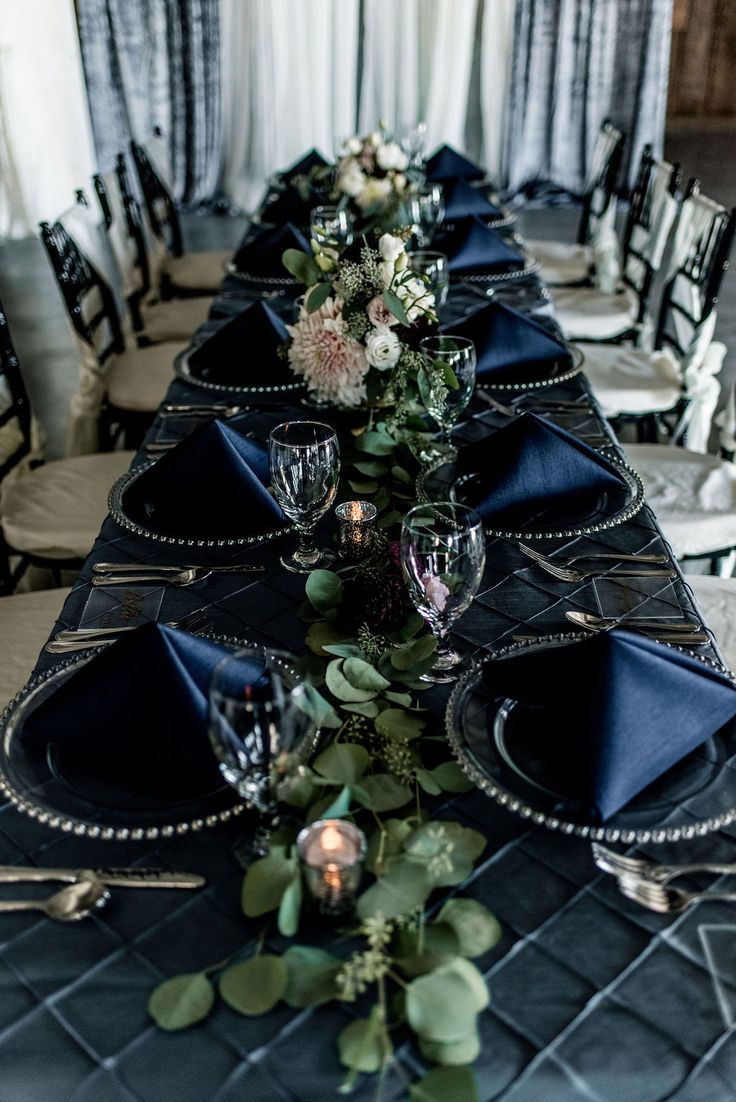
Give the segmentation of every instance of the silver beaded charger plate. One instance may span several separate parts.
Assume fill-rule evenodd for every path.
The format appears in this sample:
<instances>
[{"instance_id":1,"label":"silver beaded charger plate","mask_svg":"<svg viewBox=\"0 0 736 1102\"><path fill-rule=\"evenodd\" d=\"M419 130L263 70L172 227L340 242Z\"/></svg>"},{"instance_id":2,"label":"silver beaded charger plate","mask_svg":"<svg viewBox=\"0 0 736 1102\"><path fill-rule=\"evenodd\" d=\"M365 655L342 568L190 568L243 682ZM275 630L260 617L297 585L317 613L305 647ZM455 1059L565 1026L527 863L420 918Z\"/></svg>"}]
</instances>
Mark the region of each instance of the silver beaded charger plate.
<instances>
[{"instance_id":1,"label":"silver beaded charger plate","mask_svg":"<svg viewBox=\"0 0 736 1102\"><path fill-rule=\"evenodd\" d=\"M31 681L9 704L0 717L0 791L18 810L50 828L104 840L131 841L173 837L210 828L239 816L249 807L225 782L207 791L175 791L149 779L143 761L133 789L121 782L114 764L104 776L98 766L64 751L62 743L34 748L23 741L24 726L32 712L70 678L105 649L105 644L61 663ZM298 761L305 761L315 749L319 731L312 731L293 753ZM235 650L252 644L230 637L199 633L204 638ZM284 662L284 671L294 683L298 678L297 671Z\"/></svg>"},{"instance_id":2,"label":"silver beaded charger plate","mask_svg":"<svg viewBox=\"0 0 736 1102\"><path fill-rule=\"evenodd\" d=\"M189 385L205 390L233 395L240 395L255 398L259 396L299 395L306 393L306 384L302 382L283 383L271 385L249 385L230 382L219 382L208 379L197 373L190 365L190 349L176 356L174 366L176 376Z\"/></svg>"},{"instance_id":3,"label":"silver beaded charger plate","mask_svg":"<svg viewBox=\"0 0 736 1102\"><path fill-rule=\"evenodd\" d=\"M527 540L584 535L613 528L631 519L644 505L644 486L639 475L620 460L606 456L606 460L622 480L620 488L596 494L569 505L561 503L545 510L538 510L530 516L521 513L507 514L507 519L484 520L484 529L487 536ZM475 473L459 473L454 461L440 461L422 471L417 479L416 492L420 501L439 501L448 500L475 507L484 493L479 475Z\"/></svg>"},{"instance_id":4,"label":"silver beaded charger plate","mask_svg":"<svg viewBox=\"0 0 736 1102\"><path fill-rule=\"evenodd\" d=\"M481 270L454 273L457 278L466 282L482 284L494 284L510 282L525 279L537 273L541 267L541 263L530 256L525 256L524 262L522 266L497 272L485 272Z\"/></svg>"},{"instance_id":5,"label":"silver beaded charger plate","mask_svg":"<svg viewBox=\"0 0 736 1102\"><path fill-rule=\"evenodd\" d=\"M542 389L546 387L555 386L572 378L579 374L584 365L584 354L578 346L564 343L564 349L568 354L550 363L509 368L507 373L495 372L489 379L480 374L477 380L479 384L492 391L518 392Z\"/></svg>"},{"instance_id":6,"label":"silver beaded charger plate","mask_svg":"<svg viewBox=\"0 0 736 1102\"><path fill-rule=\"evenodd\" d=\"M278 288L297 288L302 285L294 277L288 276L265 276L240 270L231 260L225 267L226 274L236 278L256 288L262 288L264 292Z\"/></svg>"},{"instance_id":7,"label":"silver beaded charger plate","mask_svg":"<svg viewBox=\"0 0 736 1102\"><path fill-rule=\"evenodd\" d=\"M131 515L126 505L126 492L143 473L155 465L157 458L144 462L122 475L113 486L108 496L108 508L112 517L120 526L138 535L160 542L175 546L195 548L238 547L259 544L290 534L294 530L291 524L279 529L239 536L225 537L199 538L188 535L179 535L158 530L147 520Z\"/></svg>"},{"instance_id":8,"label":"silver beaded charger plate","mask_svg":"<svg viewBox=\"0 0 736 1102\"><path fill-rule=\"evenodd\" d=\"M570 721L567 712L523 705L494 691L484 680L482 667L477 664L458 681L446 706L445 723L450 746L465 774L492 800L532 823L557 832L600 841L634 843L681 841L714 832L736 821L736 787L733 780L736 763L736 721L731 722L661 776L603 824L595 821L577 792L571 768L560 764L560 754L553 749L565 736ZM521 652L567 646L592 637L586 634L566 633L494 650L493 657L501 665L503 659ZM698 658L708 668L725 672L708 658ZM672 649L694 658L693 653L671 645Z\"/></svg>"}]
</instances>

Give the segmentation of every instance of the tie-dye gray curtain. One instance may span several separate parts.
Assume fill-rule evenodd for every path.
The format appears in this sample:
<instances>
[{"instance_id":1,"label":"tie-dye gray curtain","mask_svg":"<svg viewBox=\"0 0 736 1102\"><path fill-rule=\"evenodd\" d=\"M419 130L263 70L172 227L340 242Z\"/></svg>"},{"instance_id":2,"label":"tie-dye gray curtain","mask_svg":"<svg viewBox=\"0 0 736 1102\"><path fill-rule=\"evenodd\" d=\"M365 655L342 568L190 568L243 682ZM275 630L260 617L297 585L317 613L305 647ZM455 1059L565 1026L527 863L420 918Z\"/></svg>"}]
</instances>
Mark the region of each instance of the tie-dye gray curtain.
<instances>
[{"instance_id":1,"label":"tie-dye gray curtain","mask_svg":"<svg viewBox=\"0 0 736 1102\"><path fill-rule=\"evenodd\" d=\"M116 154L127 147L131 137L143 142L159 127L167 142L175 197L189 206L213 199L217 191L222 139L221 110L219 0L76 0L79 34L95 143L102 173L111 170Z\"/></svg>"},{"instance_id":2,"label":"tie-dye gray curtain","mask_svg":"<svg viewBox=\"0 0 736 1102\"><path fill-rule=\"evenodd\" d=\"M661 153L666 115L672 11L672 0L517 0L506 134L506 182L510 192L546 182L576 193L582 192L600 122L608 118L628 135L621 178L632 183L643 145L650 143L657 154Z\"/></svg>"}]
</instances>

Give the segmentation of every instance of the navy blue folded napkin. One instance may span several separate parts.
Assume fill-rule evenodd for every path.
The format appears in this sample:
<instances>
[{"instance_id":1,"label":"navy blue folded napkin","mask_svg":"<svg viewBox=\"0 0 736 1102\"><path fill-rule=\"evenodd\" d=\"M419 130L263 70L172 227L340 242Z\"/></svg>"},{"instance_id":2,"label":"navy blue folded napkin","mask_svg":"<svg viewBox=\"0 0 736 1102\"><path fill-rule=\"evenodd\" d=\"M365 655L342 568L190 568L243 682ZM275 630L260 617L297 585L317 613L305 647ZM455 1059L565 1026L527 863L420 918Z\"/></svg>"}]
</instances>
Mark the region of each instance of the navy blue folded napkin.
<instances>
[{"instance_id":1,"label":"navy blue folded napkin","mask_svg":"<svg viewBox=\"0 0 736 1102\"><path fill-rule=\"evenodd\" d=\"M279 348L289 339L284 322L267 303L259 300L221 326L188 355L188 369L199 379L224 385L247 387L284 385L297 381L285 360L278 355Z\"/></svg>"},{"instance_id":2,"label":"navy blue folded napkin","mask_svg":"<svg viewBox=\"0 0 736 1102\"><path fill-rule=\"evenodd\" d=\"M426 161L425 174L427 180L440 182L458 178L466 180L476 180L483 179L485 175L484 169L461 154L450 146L446 144L438 148L432 156Z\"/></svg>"},{"instance_id":3,"label":"navy blue folded napkin","mask_svg":"<svg viewBox=\"0 0 736 1102\"><path fill-rule=\"evenodd\" d=\"M83 666L31 712L24 726L22 737L29 744L59 746L61 763L76 757L86 759L89 774L123 779L142 788L159 783L182 795L212 791L223 783L208 736L208 690L214 666L232 650L219 644L164 625L151 623L125 634ZM237 666L244 682L261 685L265 666L258 660L243 658Z\"/></svg>"},{"instance_id":4,"label":"navy blue folded napkin","mask_svg":"<svg viewBox=\"0 0 736 1102\"><path fill-rule=\"evenodd\" d=\"M573 360L569 349L535 321L511 307L500 302L490 301L458 324L446 327L453 335L465 337L473 341L476 350L478 378L491 384L494 376L507 376L522 380L525 373L537 377L540 373L559 374L572 368Z\"/></svg>"},{"instance_id":5,"label":"navy blue folded napkin","mask_svg":"<svg viewBox=\"0 0 736 1102\"><path fill-rule=\"evenodd\" d=\"M130 519L161 534L198 539L232 539L258 535L285 527L288 522L267 488L269 481L269 464L266 450L226 423L212 419L184 439L129 484L123 495L123 508Z\"/></svg>"},{"instance_id":6,"label":"navy blue folded napkin","mask_svg":"<svg viewBox=\"0 0 736 1102\"><path fill-rule=\"evenodd\" d=\"M619 473L604 457L571 434L550 421L531 412L517 416L491 436L461 449L458 458L458 469L467 472L477 472L479 477L474 490L473 505L484 519L495 521L497 526L502 519L522 523L531 519L538 512L551 506L563 506L566 512L573 512L577 506L588 507L604 493L622 488L626 484Z\"/></svg>"},{"instance_id":7,"label":"navy blue folded napkin","mask_svg":"<svg viewBox=\"0 0 736 1102\"><path fill-rule=\"evenodd\" d=\"M476 217L461 220L453 230L443 236L438 246L448 258L450 271L458 273L467 272L499 273L524 267L525 262L523 256L513 247L507 244L498 232L490 228L481 220Z\"/></svg>"},{"instance_id":8,"label":"navy blue folded napkin","mask_svg":"<svg viewBox=\"0 0 736 1102\"><path fill-rule=\"evenodd\" d=\"M306 175L314 168L327 166L328 162L314 147L289 167L281 171L280 175L282 179L289 181L299 175Z\"/></svg>"},{"instance_id":9,"label":"navy blue folded napkin","mask_svg":"<svg viewBox=\"0 0 736 1102\"><path fill-rule=\"evenodd\" d=\"M717 732L736 715L736 690L728 678L693 658L632 632L616 629L561 647L545 647L484 663L484 682L497 697L509 697L524 704L554 709L564 720L554 726L558 736L545 744L551 770L575 778L579 796L597 819L605 821L646 787ZM543 714L539 719L540 728L546 723Z\"/></svg>"},{"instance_id":10,"label":"navy blue folded napkin","mask_svg":"<svg viewBox=\"0 0 736 1102\"><path fill-rule=\"evenodd\" d=\"M263 223L281 224L289 222L299 226L308 226L311 212L316 206L327 202L327 196L322 192L309 187L306 197L296 188L291 186L277 194L260 210Z\"/></svg>"},{"instance_id":11,"label":"navy blue folded napkin","mask_svg":"<svg viewBox=\"0 0 736 1102\"><path fill-rule=\"evenodd\" d=\"M281 226L263 229L253 238L241 247L235 255L234 264L237 270L258 277L289 277L283 266L282 259L283 252L287 249L294 248L312 255L308 242L298 228L289 221Z\"/></svg>"},{"instance_id":12,"label":"navy blue folded napkin","mask_svg":"<svg viewBox=\"0 0 736 1102\"><path fill-rule=\"evenodd\" d=\"M464 218L476 216L485 219L498 219L504 216L502 211L495 205L479 190L461 178L445 185L444 192L445 212L444 216L447 221L452 221Z\"/></svg>"}]
</instances>

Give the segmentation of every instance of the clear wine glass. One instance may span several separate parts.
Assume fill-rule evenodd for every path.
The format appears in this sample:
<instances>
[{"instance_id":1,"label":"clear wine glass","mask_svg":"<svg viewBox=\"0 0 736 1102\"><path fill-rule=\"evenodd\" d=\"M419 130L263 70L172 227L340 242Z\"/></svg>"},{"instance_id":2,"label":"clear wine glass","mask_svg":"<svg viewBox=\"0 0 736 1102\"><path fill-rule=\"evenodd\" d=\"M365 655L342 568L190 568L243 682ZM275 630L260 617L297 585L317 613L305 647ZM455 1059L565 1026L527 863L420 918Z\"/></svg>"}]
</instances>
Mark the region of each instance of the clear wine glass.
<instances>
[{"instance_id":1,"label":"clear wine glass","mask_svg":"<svg viewBox=\"0 0 736 1102\"><path fill-rule=\"evenodd\" d=\"M400 134L400 146L409 159L409 168L418 168L421 163L426 141L427 125L425 121L403 125Z\"/></svg>"},{"instance_id":2,"label":"clear wine glass","mask_svg":"<svg viewBox=\"0 0 736 1102\"><path fill-rule=\"evenodd\" d=\"M447 300L449 288L449 270L447 257L440 252L419 250L408 253L410 268L419 275L424 278L434 296L437 309L441 308Z\"/></svg>"},{"instance_id":3,"label":"clear wine glass","mask_svg":"<svg viewBox=\"0 0 736 1102\"><path fill-rule=\"evenodd\" d=\"M444 218L444 193L442 185L435 183L426 183L415 186L408 202L408 218L413 228L413 234L420 249L426 248L431 242L437 228Z\"/></svg>"},{"instance_id":4,"label":"clear wine glass","mask_svg":"<svg viewBox=\"0 0 736 1102\"><path fill-rule=\"evenodd\" d=\"M280 562L289 572L308 573L317 568L329 565L335 558L331 552L317 548L314 537L314 530L318 520L332 505L336 495L340 470L340 452L336 434L329 425L313 421L293 421L282 423L272 430L269 439L269 459L271 483L275 498L283 511L295 524L299 537L298 549L291 554L281 556Z\"/></svg>"},{"instance_id":5,"label":"clear wine glass","mask_svg":"<svg viewBox=\"0 0 736 1102\"><path fill-rule=\"evenodd\" d=\"M266 853L269 834L277 823L279 786L294 773L309 750L310 741L306 737L313 729L305 701L306 691L290 656L284 652L255 647L245 647L222 659L214 668L209 686L209 738L223 778L260 814L259 824L251 844L252 857Z\"/></svg>"},{"instance_id":6,"label":"clear wine glass","mask_svg":"<svg viewBox=\"0 0 736 1102\"><path fill-rule=\"evenodd\" d=\"M423 338L419 345L424 362L427 383L424 387L420 378L420 392L426 408L439 427L439 438L433 446L435 456L449 456L454 454L451 436L453 427L470 400L474 389L476 372L476 353L474 343L467 338L447 334Z\"/></svg>"},{"instance_id":7,"label":"clear wine glass","mask_svg":"<svg viewBox=\"0 0 736 1102\"><path fill-rule=\"evenodd\" d=\"M420 679L436 683L446 683L455 679L462 657L450 646L447 638L452 625L469 607L479 587L485 563L485 538L481 518L475 510L463 505L447 502L417 505L403 519L401 538L401 557L402 569L412 602L431 630L437 641L437 659L432 669Z\"/></svg>"},{"instance_id":8,"label":"clear wine glass","mask_svg":"<svg viewBox=\"0 0 736 1102\"><path fill-rule=\"evenodd\" d=\"M318 244L320 251L328 255L337 254L353 242L354 234L354 217L348 210L337 206L326 206L322 205L314 208L310 214L310 228L311 236Z\"/></svg>"}]
</instances>

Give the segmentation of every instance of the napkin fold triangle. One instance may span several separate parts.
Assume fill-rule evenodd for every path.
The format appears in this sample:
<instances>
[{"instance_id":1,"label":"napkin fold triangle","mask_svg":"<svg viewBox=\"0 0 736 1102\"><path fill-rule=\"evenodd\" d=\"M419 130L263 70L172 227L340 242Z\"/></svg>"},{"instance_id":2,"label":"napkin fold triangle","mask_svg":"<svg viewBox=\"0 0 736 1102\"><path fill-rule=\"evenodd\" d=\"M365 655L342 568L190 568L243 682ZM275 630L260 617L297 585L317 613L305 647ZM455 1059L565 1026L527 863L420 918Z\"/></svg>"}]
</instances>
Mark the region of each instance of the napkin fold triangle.
<instances>
[{"instance_id":1,"label":"napkin fold triangle","mask_svg":"<svg viewBox=\"0 0 736 1102\"><path fill-rule=\"evenodd\" d=\"M239 271L257 277L288 277L287 273L283 266L282 259L283 252L291 247L312 255L309 244L299 229L289 221L275 228L264 228L253 238L242 246L235 255L233 263Z\"/></svg>"},{"instance_id":2,"label":"napkin fold triangle","mask_svg":"<svg viewBox=\"0 0 736 1102\"><path fill-rule=\"evenodd\" d=\"M479 190L471 185L463 179L458 179L445 185L444 191L445 213L444 217L447 221L451 221L476 216L486 219L496 218L503 218L503 212L494 204Z\"/></svg>"},{"instance_id":3,"label":"napkin fold triangle","mask_svg":"<svg viewBox=\"0 0 736 1102\"><path fill-rule=\"evenodd\" d=\"M479 479L473 505L484 519L496 522L526 523L538 512L556 504L563 505L566 511L577 506L590 507L601 494L626 485L618 472L604 457L574 436L550 421L533 413L525 413L513 419L491 436L461 449L458 461L461 470L478 473Z\"/></svg>"},{"instance_id":4,"label":"napkin fold triangle","mask_svg":"<svg viewBox=\"0 0 736 1102\"><path fill-rule=\"evenodd\" d=\"M195 539L233 539L264 534L287 526L286 518L266 487L269 480L268 458L265 449L227 424L213 419L202 425L129 483L123 495L123 507L131 519L162 534Z\"/></svg>"},{"instance_id":5,"label":"napkin fold triangle","mask_svg":"<svg viewBox=\"0 0 736 1102\"><path fill-rule=\"evenodd\" d=\"M261 215L263 223L281 224L289 222L299 226L305 226L309 224L311 211L317 206L328 201L323 193L310 188L306 198L296 187L290 186L285 190L279 193L268 203L262 208Z\"/></svg>"},{"instance_id":6,"label":"napkin fold triangle","mask_svg":"<svg viewBox=\"0 0 736 1102\"><path fill-rule=\"evenodd\" d=\"M560 371L572 368L573 360L568 348L534 320L502 302L490 302L475 311L459 324L451 325L452 335L462 336L472 340L475 346L477 359L476 375L482 380L488 380L495 374L513 375L515 369L527 368L536 372L546 369Z\"/></svg>"},{"instance_id":7,"label":"napkin fold triangle","mask_svg":"<svg viewBox=\"0 0 736 1102\"><path fill-rule=\"evenodd\" d=\"M426 162L425 175L427 180L440 182L458 178L468 180L478 180L484 178L485 172L483 168L470 160L449 145L444 144L435 151Z\"/></svg>"},{"instance_id":8,"label":"napkin fold triangle","mask_svg":"<svg viewBox=\"0 0 736 1102\"><path fill-rule=\"evenodd\" d=\"M576 778L581 797L598 820L606 821L646 787L718 731L736 715L736 690L730 679L704 664L661 643L617 628L562 647L547 647L485 662L484 681L496 696L506 696L522 703L558 710L563 716L564 743L557 740L545 750L557 768L562 762Z\"/></svg>"},{"instance_id":9,"label":"napkin fold triangle","mask_svg":"<svg viewBox=\"0 0 736 1102\"><path fill-rule=\"evenodd\" d=\"M162 786L180 794L209 792L223 784L208 736L208 690L213 667L232 650L219 644L161 624L152 623L125 634L84 665L31 713L24 726L23 739L30 744L56 744L65 755L85 760L87 773L126 782L132 789ZM244 659L243 675L257 683L264 667L256 661Z\"/></svg>"},{"instance_id":10,"label":"napkin fold triangle","mask_svg":"<svg viewBox=\"0 0 736 1102\"><path fill-rule=\"evenodd\" d=\"M266 303L259 300L221 326L188 355L188 369L200 379L224 385L239 386L270 386L290 384L296 381L285 360L279 357L279 348L289 339L286 326L277 313Z\"/></svg>"},{"instance_id":11,"label":"napkin fold triangle","mask_svg":"<svg viewBox=\"0 0 736 1102\"><path fill-rule=\"evenodd\" d=\"M442 236L441 242L438 246L447 257L450 271L461 273L483 272L496 273L522 268L525 262L518 250L505 242L502 236L496 231L490 228L480 219L475 217L461 220L453 230Z\"/></svg>"},{"instance_id":12,"label":"napkin fold triangle","mask_svg":"<svg viewBox=\"0 0 736 1102\"><path fill-rule=\"evenodd\" d=\"M283 179L290 180L299 175L305 175L310 172L313 168L326 166L328 162L320 152L313 147L289 167L283 170L280 174Z\"/></svg>"}]
</instances>

